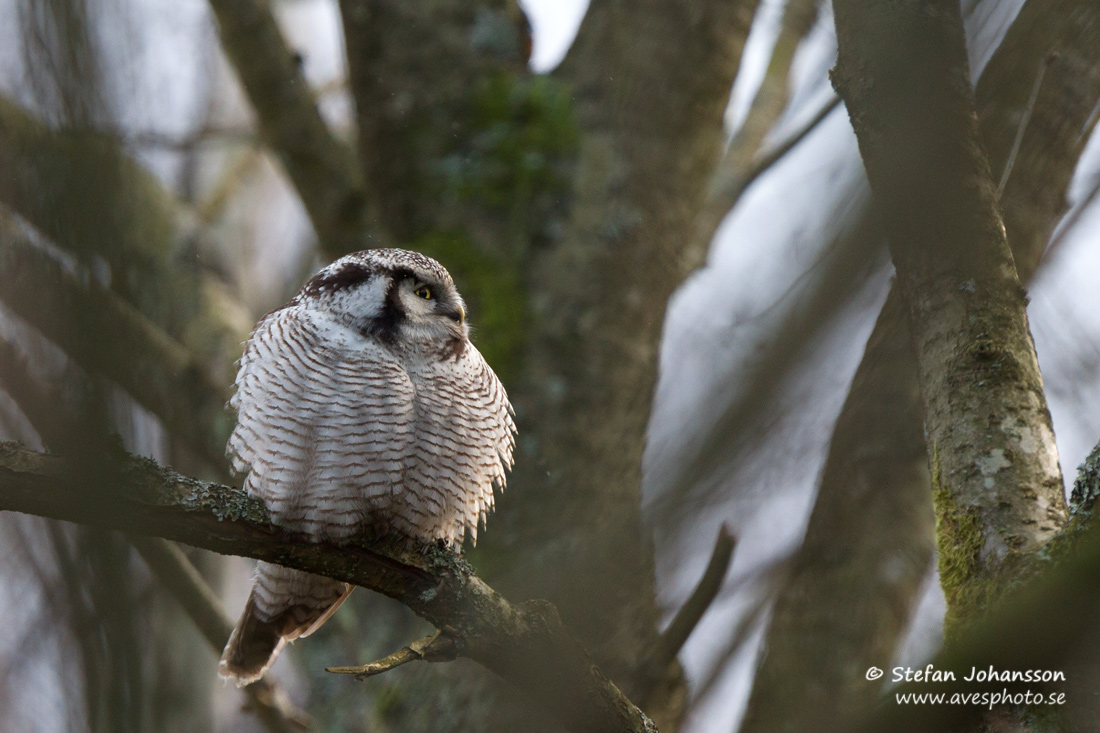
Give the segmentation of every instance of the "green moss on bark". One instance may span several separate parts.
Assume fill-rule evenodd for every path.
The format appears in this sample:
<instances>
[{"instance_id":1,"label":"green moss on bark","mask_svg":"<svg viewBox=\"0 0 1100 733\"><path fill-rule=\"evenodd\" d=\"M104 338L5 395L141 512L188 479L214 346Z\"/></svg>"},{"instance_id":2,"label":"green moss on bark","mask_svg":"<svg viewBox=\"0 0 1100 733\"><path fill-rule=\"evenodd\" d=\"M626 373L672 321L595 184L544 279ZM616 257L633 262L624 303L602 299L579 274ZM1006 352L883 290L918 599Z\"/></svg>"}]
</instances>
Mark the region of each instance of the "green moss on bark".
<instances>
[{"instance_id":1,"label":"green moss on bark","mask_svg":"<svg viewBox=\"0 0 1100 733\"><path fill-rule=\"evenodd\" d=\"M943 485L937 447L933 445L933 464L932 468L933 496L936 518L936 536L940 581L947 603L947 615L945 621L945 637L951 639L963 624L979 615L984 610L989 588L981 581L980 555L984 542L981 521L975 508L960 506L954 499L950 490Z\"/></svg>"},{"instance_id":2,"label":"green moss on bark","mask_svg":"<svg viewBox=\"0 0 1100 733\"><path fill-rule=\"evenodd\" d=\"M578 137L569 87L552 77L519 75L506 71L501 71L480 81L473 93L469 111L470 136L461 145L444 158L440 167L448 189L491 209L511 210L528 205L542 193L564 189L568 182L564 164L576 150Z\"/></svg>"}]
</instances>

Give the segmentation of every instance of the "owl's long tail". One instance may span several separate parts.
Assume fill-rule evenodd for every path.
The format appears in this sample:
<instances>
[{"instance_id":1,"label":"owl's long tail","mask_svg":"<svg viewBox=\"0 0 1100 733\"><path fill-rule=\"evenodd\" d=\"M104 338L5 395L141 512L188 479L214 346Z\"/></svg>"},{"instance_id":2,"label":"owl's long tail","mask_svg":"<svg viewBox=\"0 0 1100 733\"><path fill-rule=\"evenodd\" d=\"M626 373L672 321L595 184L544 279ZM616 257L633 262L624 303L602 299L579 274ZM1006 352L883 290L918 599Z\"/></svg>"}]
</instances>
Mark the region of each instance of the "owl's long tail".
<instances>
[{"instance_id":1,"label":"owl's long tail","mask_svg":"<svg viewBox=\"0 0 1100 733\"><path fill-rule=\"evenodd\" d=\"M219 665L219 675L241 686L257 681L275 661L286 642L311 634L329 618L350 594L353 587L346 583L269 563L259 562L254 577L253 587L243 612L227 643Z\"/></svg>"}]
</instances>

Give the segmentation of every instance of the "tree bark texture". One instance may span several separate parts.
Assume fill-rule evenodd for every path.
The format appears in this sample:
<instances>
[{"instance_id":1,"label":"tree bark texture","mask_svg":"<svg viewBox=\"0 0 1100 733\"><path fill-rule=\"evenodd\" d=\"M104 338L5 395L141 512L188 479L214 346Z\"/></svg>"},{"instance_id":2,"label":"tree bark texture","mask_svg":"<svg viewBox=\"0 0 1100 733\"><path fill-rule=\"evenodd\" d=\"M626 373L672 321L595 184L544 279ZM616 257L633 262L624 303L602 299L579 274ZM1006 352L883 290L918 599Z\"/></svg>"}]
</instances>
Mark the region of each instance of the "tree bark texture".
<instances>
[{"instance_id":1,"label":"tree bark texture","mask_svg":"<svg viewBox=\"0 0 1100 733\"><path fill-rule=\"evenodd\" d=\"M849 109L879 216L885 230L908 311L930 447L941 574L948 602L948 629L979 616L1018 561L1038 551L1061 529L1066 517L1057 452L1025 310L1026 301L1007 242L990 170L981 146L959 7L949 0L910 4L888 1L861 3L845 0L836 5L838 60L832 79Z\"/></svg>"},{"instance_id":2,"label":"tree bark texture","mask_svg":"<svg viewBox=\"0 0 1100 733\"><path fill-rule=\"evenodd\" d=\"M886 300L836 426L815 507L788 582L773 608L767 642L742 731L797 730L821 719L846 721L879 692L864 681L860 671L891 657L910 616L913 596L925 574L931 551L931 496L916 369L899 289L894 287ZM1049 48L1060 50L1048 69L1001 202L1009 241L1022 283L1030 280L1057 221L1082 148L1092 130L1085 127L1100 95L1100 6L1090 2L1032 0L1025 5L979 81L977 95L981 133L994 170L1003 170L1030 96L1035 72L1047 63Z\"/></svg>"},{"instance_id":3,"label":"tree bark texture","mask_svg":"<svg viewBox=\"0 0 1100 733\"><path fill-rule=\"evenodd\" d=\"M955 643L942 650L930 663L938 670L964 670L977 669L1062 671L1067 678L1043 686L1028 682L1009 682L1000 688L1013 692L1066 693L1066 705L1034 705L1031 718L1023 724L1002 706L991 717L982 705L896 705L890 700L895 692L954 693L961 691L958 680L939 683L917 682L899 685L888 693L886 704L880 705L850 730L887 733L971 730L984 721L983 731L1037 731L1090 730L1095 727L1096 716L1086 718L1079 728L1056 718L1067 707L1095 707L1095 689L1096 669L1092 660L1092 678L1079 688L1070 662L1082 652L1083 641L1095 636L1100 626L1100 534L1096 502L1100 494L1100 444L1080 468L1072 493L1074 521L1035 562L1042 569L1008 594L998 599L985 619L962 630ZM1073 692L1080 690L1083 699L1073 700Z\"/></svg>"}]
</instances>

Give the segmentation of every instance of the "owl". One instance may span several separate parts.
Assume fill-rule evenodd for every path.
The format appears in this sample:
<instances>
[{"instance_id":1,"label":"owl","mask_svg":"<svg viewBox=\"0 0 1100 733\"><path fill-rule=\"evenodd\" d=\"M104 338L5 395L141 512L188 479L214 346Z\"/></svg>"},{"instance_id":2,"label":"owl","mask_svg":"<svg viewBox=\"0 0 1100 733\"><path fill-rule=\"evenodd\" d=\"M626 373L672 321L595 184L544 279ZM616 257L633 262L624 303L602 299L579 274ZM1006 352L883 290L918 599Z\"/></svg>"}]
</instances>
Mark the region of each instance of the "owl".
<instances>
[{"instance_id":1,"label":"owl","mask_svg":"<svg viewBox=\"0 0 1100 733\"><path fill-rule=\"evenodd\" d=\"M464 303L446 269L431 258L403 249L378 249L349 254L317 273L288 304L261 319L245 346L231 403L239 418L226 452L247 493L264 501L274 524L320 541L340 543L365 532L395 532L419 540L441 540L457 549L468 532L474 542L494 502L494 488L503 489L506 470L511 469L516 427L504 387L469 339ZM314 632L335 612L352 590L346 583L260 561L248 601L220 660L219 674L242 685L261 678L287 642Z\"/></svg>"}]
</instances>

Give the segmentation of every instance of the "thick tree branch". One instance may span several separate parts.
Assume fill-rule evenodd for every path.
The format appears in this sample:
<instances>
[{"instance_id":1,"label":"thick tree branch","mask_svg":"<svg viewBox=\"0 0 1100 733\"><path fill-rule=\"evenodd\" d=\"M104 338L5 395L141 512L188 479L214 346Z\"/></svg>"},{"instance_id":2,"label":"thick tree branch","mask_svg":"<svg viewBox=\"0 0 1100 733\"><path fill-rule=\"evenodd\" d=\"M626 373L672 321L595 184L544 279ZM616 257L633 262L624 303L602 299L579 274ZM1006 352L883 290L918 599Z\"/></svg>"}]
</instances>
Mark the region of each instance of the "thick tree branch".
<instances>
[{"instance_id":1,"label":"thick tree branch","mask_svg":"<svg viewBox=\"0 0 1100 733\"><path fill-rule=\"evenodd\" d=\"M172 543L156 538L131 538L131 542L144 559L160 583L178 600L190 619L218 655L223 649L235 623L225 612L216 596L203 580L186 556ZM33 377L23 356L18 349L4 341L0 341L0 385L11 394L46 446L51 450L70 452L76 442L88 439L79 422L81 407ZM246 688L245 692L258 719L270 733L297 733L310 729L309 717L296 708L275 682L265 679Z\"/></svg>"},{"instance_id":2,"label":"thick tree branch","mask_svg":"<svg viewBox=\"0 0 1100 733\"><path fill-rule=\"evenodd\" d=\"M845 0L835 3L839 53L833 80L849 111L877 207L887 235L907 308L918 368L933 475L940 568L948 601L949 631L975 619L1021 567L1023 559L1040 550L1059 530L1067 518L1057 452L1025 309L1025 300L1007 242L990 170L981 145L958 5L950 0L937 0L917 6L886 2L871 5Z\"/></svg>"},{"instance_id":3,"label":"thick tree branch","mask_svg":"<svg viewBox=\"0 0 1100 733\"><path fill-rule=\"evenodd\" d=\"M102 458L104 464L94 471L61 458L34 453L12 444L0 444L0 510L15 511L120 530L133 534L162 537L221 553L247 556L346 581L393 597L456 640L459 655L469 657L521 688L573 730L641 733L657 729L592 663L582 648L572 639L550 604L534 600L514 607L477 577L471 566L454 553L431 546L412 548L394 538L337 547L298 540L271 526L263 504L232 488L183 477L144 459L123 455ZM103 485L87 486L88 481L97 479Z\"/></svg>"},{"instance_id":4,"label":"thick tree branch","mask_svg":"<svg viewBox=\"0 0 1100 733\"><path fill-rule=\"evenodd\" d=\"M839 727L878 692L851 669L864 669L890 657L911 613L910 598L925 574L930 553L930 489L917 380L903 304L895 286L882 310L836 425L816 504L790 580L775 603L768 639L768 652L758 672L743 731L774 730L780 720L797 727L834 719ZM994 170L1002 170L1032 85L1025 71L1045 64L1047 48L1063 50L1044 78L1043 97L1021 139L1016 167L1002 198L1008 238L1021 280L1026 283L1034 272L1073 175L1080 149L1074 145L1100 92L1100 49L1094 41L1100 25L1100 9L1093 3L1032 0L1027 3L984 72L977 89L982 136Z\"/></svg>"},{"instance_id":5,"label":"thick tree branch","mask_svg":"<svg viewBox=\"0 0 1100 733\"><path fill-rule=\"evenodd\" d=\"M886 694L875 711L853 730L897 733L968 729L989 712L981 705L897 705L894 692L945 693L992 691L1060 693L1067 691L1064 681L1045 685L1019 683L965 686L958 682L971 668L1019 671L1032 669L1062 671L1071 683L1075 672L1065 670L1081 651L1082 640L1095 633L1100 622L1100 526L1097 503L1100 493L1100 448L1098 444L1080 468L1072 494L1073 519L1067 529L1041 556L1029 559L1036 566L1027 583L1013 589L1012 594L1000 598L983 621L965 630L952 645L929 662L937 669L954 671L958 680L945 683L916 683L899 686ZM1073 700L1071 692L1066 699L1067 706L1076 705L1089 709L1089 701ZM982 730L1033 730L1011 724ZM1054 705L1033 707L1040 720L1044 709L1058 711ZM1066 728L1036 726L1037 730L1071 730Z\"/></svg>"},{"instance_id":6,"label":"thick tree branch","mask_svg":"<svg viewBox=\"0 0 1100 733\"><path fill-rule=\"evenodd\" d=\"M261 0L209 0L217 19L223 48L235 67L257 116L261 136L282 162L310 216L324 252L332 258L369 246L369 230L364 192L351 150L333 136L319 113L314 96L302 73L301 60L286 44L268 3Z\"/></svg>"}]
</instances>

